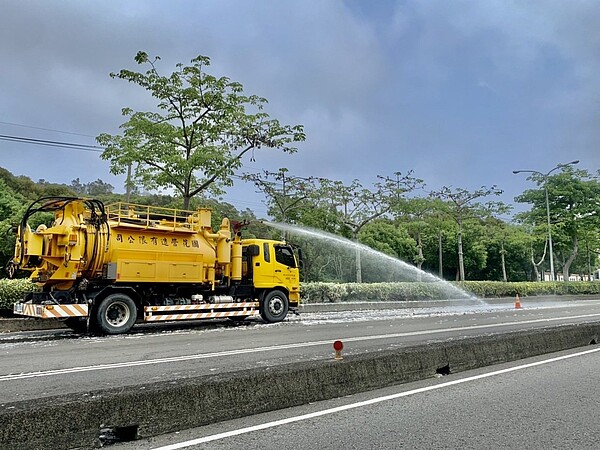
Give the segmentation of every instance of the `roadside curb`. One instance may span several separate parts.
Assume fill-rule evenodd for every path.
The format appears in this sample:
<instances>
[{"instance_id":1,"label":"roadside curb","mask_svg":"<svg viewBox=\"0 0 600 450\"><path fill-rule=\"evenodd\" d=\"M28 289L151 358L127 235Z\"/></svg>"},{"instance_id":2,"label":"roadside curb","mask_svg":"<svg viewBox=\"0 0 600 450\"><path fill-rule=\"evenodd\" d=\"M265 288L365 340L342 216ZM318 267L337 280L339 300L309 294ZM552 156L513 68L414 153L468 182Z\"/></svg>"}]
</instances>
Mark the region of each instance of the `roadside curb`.
<instances>
[{"instance_id":1,"label":"roadside curb","mask_svg":"<svg viewBox=\"0 0 600 450\"><path fill-rule=\"evenodd\" d=\"M7 333L29 331L34 331L56 329L67 329L66 325L59 319L47 319L25 318L7 318L3 319L0 319L0 333Z\"/></svg>"},{"instance_id":2,"label":"roadside curb","mask_svg":"<svg viewBox=\"0 0 600 450\"><path fill-rule=\"evenodd\" d=\"M436 342L379 352L349 356L341 360L328 359L176 380L169 383L155 383L9 403L0 405L0 448L13 449L80 448L95 448L101 445L101 430L123 440L148 437L217 422L333 398L384 387L434 377L438 369L447 368L454 373L490 365L593 344L599 341L600 322L577 324Z\"/></svg>"}]
</instances>

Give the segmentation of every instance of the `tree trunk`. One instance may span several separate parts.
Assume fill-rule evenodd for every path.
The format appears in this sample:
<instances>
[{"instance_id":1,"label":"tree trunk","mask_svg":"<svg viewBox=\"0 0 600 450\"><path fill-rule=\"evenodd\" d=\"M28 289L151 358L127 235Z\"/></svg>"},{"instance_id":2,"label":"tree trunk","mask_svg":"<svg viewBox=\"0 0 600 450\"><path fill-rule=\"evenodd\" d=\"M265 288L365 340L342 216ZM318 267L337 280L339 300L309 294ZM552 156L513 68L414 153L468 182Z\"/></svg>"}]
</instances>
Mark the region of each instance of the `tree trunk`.
<instances>
[{"instance_id":1,"label":"tree trunk","mask_svg":"<svg viewBox=\"0 0 600 450\"><path fill-rule=\"evenodd\" d=\"M421 268L424 261L423 250L421 235L419 232L417 235L417 243L418 255L417 268L419 269L418 276L418 281L422 281L422 277Z\"/></svg>"},{"instance_id":2,"label":"tree trunk","mask_svg":"<svg viewBox=\"0 0 600 450\"><path fill-rule=\"evenodd\" d=\"M569 279L570 267L577 255L578 251L578 240L576 234L573 238L573 249L567 260L565 262L563 266L563 278L566 283Z\"/></svg>"},{"instance_id":3,"label":"tree trunk","mask_svg":"<svg viewBox=\"0 0 600 450\"><path fill-rule=\"evenodd\" d=\"M501 242L501 262L503 278L503 281L506 282L508 281L507 278L506 266L505 261L505 255L504 242Z\"/></svg>"},{"instance_id":4,"label":"tree trunk","mask_svg":"<svg viewBox=\"0 0 600 450\"><path fill-rule=\"evenodd\" d=\"M463 255L462 236L462 220L459 219L458 224L459 228L458 235L458 247L459 269L459 280L457 281L465 281L464 259Z\"/></svg>"},{"instance_id":5,"label":"tree trunk","mask_svg":"<svg viewBox=\"0 0 600 450\"><path fill-rule=\"evenodd\" d=\"M358 283L362 283L361 257L360 250L360 249L357 245L356 252L356 282ZM354 243L355 241L358 245L358 236L356 233L353 237Z\"/></svg>"},{"instance_id":6,"label":"tree trunk","mask_svg":"<svg viewBox=\"0 0 600 450\"><path fill-rule=\"evenodd\" d=\"M535 263L534 259L534 255L533 248L531 248L531 262L533 267L534 275L535 279L532 281L541 281L540 276L538 268L539 265Z\"/></svg>"},{"instance_id":7,"label":"tree trunk","mask_svg":"<svg viewBox=\"0 0 600 450\"><path fill-rule=\"evenodd\" d=\"M539 268L545 259L545 257L548 245L548 240L546 240L545 243L543 255L538 263L535 262L534 257L534 253L533 246L530 247L531 253L531 261L534 271L535 276L535 280L533 281L544 281L540 276L538 268L538 266Z\"/></svg>"},{"instance_id":8,"label":"tree trunk","mask_svg":"<svg viewBox=\"0 0 600 450\"><path fill-rule=\"evenodd\" d=\"M593 275L591 263L591 257L589 248L589 244L587 240L586 241L586 249L587 259L588 277L588 281L592 281L593 279Z\"/></svg>"},{"instance_id":9,"label":"tree trunk","mask_svg":"<svg viewBox=\"0 0 600 450\"><path fill-rule=\"evenodd\" d=\"M438 239L438 243L439 271L439 278L443 280L443 258L442 237L442 232L440 229Z\"/></svg>"}]
</instances>

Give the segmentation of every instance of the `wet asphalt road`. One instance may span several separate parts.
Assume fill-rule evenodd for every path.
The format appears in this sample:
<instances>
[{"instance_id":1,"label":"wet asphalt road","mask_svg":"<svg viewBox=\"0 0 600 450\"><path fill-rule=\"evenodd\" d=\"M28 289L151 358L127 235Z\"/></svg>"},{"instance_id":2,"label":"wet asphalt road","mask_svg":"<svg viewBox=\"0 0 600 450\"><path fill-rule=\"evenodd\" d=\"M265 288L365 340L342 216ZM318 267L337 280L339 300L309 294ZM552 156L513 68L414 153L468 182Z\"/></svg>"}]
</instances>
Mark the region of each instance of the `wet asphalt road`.
<instances>
[{"instance_id":1,"label":"wet asphalt road","mask_svg":"<svg viewBox=\"0 0 600 450\"><path fill-rule=\"evenodd\" d=\"M68 331L50 331L23 333L7 333L0 335L0 405L19 400L37 398L69 392L87 392L99 389L151 382L167 382L180 378L221 373L293 362L333 357L332 343L338 339L344 342L344 354L348 355L382 350L466 336L489 334L565 324L597 321L600 317L600 299L572 300L535 298L535 300L523 299L523 309L516 310L511 299L464 305L449 304L426 307L374 310L323 312L305 312L280 324L265 325L258 321L237 325L224 321L197 323L187 326L138 327L138 332L123 336L93 337L80 336Z\"/></svg>"}]
</instances>

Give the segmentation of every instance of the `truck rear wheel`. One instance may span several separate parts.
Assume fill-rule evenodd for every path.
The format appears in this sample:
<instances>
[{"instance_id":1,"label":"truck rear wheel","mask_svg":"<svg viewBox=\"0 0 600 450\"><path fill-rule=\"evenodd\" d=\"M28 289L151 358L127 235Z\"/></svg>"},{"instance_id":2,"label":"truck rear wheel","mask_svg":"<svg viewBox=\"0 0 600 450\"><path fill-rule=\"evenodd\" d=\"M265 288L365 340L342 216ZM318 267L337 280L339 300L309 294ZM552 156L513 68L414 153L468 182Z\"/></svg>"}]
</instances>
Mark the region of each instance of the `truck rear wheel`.
<instances>
[{"instance_id":1,"label":"truck rear wheel","mask_svg":"<svg viewBox=\"0 0 600 450\"><path fill-rule=\"evenodd\" d=\"M101 302L96 311L96 321L99 329L102 333L109 334L120 334L129 332L135 323L137 314L137 309L133 300L127 295L120 293L116 293L108 296Z\"/></svg>"},{"instance_id":2,"label":"truck rear wheel","mask_svg":"<svg viewBox=\"0 0 600 450\"><path fill-rule=\"evenodd\" d=\"M287 296L282 292L278 290L272 290L265 294L260 304L260 314L263 320L268 323L275 323L284 320L288 313L289 303Z\"/></svg>"}]
</instances>

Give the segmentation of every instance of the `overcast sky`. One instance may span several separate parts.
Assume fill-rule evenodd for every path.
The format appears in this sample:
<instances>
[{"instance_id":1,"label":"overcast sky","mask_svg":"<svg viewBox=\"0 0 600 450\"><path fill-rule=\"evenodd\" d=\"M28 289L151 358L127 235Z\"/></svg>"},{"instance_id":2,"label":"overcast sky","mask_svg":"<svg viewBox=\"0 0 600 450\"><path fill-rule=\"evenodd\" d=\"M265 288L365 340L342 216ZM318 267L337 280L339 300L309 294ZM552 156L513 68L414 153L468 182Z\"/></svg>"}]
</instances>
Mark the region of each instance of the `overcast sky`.
<instances>
[{"instance_id":1,"label":"overcast sky","mask_svg":"<svg viewBox=\"0 0 600 450\"><path fill-rule=\"evenodd\" d=\"M70 1L0 1L0 135L92 144L101 132L115 133L122 122L121 108L150 109L155 104L143 89L108 75L123 68L139 69L132 59L139 49L161 57L160 70L169 74L178 62L186 63L199 54L211 57L210 73L243 83L245 92L268 98L267 113L286 124L304 124L307 138L296 154L288 155L266 150L257 151L253 163L246 157L242 171L274 170L287 166L291 175L324 177L350 182L356 178L368 187L378 176L413 170L433 191L445 185L469 189L494 185L506 192L501 199L509 203L524 190L535 186L512 170L529 169L545 172L559 164L579 158L581 167L595 173L600 167L600 2L593 0L482 0L328 1L324 0ZM84 183L101 178L123 193L123 179L111 175L98 153L11 142L0 140L0 165L16 175L68 184L77 177ZM224 198L239 209L250 208L262 214L262 195L240 181Z\"/></svg>"}]
</instances>

